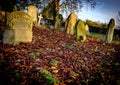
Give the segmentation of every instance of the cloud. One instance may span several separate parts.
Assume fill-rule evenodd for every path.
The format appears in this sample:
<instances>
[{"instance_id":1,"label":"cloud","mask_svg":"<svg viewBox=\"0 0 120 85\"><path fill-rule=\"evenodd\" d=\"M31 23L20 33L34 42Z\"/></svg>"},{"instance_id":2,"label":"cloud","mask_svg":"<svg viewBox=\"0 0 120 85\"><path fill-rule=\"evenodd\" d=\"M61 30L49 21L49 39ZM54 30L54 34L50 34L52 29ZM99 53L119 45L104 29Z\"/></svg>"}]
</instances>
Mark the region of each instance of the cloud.
<instances>
[{"instance_id":1,"label":"cloud","mask_svg":"<svg viewBox=\"0 0 120 85\"><path fill-rule=\"evenodd\" d=\"M100 8L104 7L104 3L100 3L99 5L98 3L97 9L102 9Z\"/></svg>"}]
</instances>

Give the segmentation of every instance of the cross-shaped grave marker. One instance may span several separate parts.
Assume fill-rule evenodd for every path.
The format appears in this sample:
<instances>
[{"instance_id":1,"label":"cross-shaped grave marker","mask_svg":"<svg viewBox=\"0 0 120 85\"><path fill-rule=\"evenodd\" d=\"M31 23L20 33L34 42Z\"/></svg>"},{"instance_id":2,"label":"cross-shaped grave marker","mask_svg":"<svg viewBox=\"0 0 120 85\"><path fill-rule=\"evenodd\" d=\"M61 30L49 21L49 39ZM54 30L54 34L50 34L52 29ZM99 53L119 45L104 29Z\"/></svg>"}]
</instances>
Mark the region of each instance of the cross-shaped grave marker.
<instances>
[{"instance_id":1,"label":"cross-shaped grave marker","mask_svg":"<svg viewBox=\"0 0 120 85\"><path fill-rule=\"evenodd\" d=\"M41 13L38 17L39 21L38 19L38 25L40 25L40 22L43 17Z\"/></svg>"}]
</instances>

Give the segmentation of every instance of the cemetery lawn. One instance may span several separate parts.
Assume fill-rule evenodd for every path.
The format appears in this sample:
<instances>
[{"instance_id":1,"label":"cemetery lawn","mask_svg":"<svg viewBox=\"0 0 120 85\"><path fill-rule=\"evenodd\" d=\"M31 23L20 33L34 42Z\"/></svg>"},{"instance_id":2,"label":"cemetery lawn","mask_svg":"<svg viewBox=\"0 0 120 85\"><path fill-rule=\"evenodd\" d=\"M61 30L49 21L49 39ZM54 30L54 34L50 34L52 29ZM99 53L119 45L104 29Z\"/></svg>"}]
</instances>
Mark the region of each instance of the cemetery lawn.
<instances>
[{"instance_id":1,"label":"cemetery lawn","mask_svg":"<svg viewBox=\"0 0 120 85\"><path fill-rule=\"evenodd\" d=\"M0 43L0 85L120 85L120 44L113 43L105 45L103 42L103 40L88 36L87 35L87 40L84 42L76 41L74 36L67 35L66 33L54 30L39 28L35 28L34 26L33 31L33 42L29 43L21 43L18 45L14 46Z\"/></svg>"},{"instance_id":2,"label":"cemetery lawn","mask_svg":"<svg viewBox=\"0 0 120 85\"><path fill-rule=\"evenodd\" d=\"M105 36L107 35L98 33L91 32L90 35L92 37L94 37L100 39L105 40ZM120 44L120 37L113 37L113 42L118 43Z\"/></svg>"},{"instance_id":3,"label":"cemetery lawn","mask_svg":"<svg viewBox=\"0 0 120 85\"><path fill-rule=\"evenodd\" d=\"M90 35L92 37L98 38L104 40L105 40L105 34L102 34L91 32Z\"/></svg>"}]
</instances>

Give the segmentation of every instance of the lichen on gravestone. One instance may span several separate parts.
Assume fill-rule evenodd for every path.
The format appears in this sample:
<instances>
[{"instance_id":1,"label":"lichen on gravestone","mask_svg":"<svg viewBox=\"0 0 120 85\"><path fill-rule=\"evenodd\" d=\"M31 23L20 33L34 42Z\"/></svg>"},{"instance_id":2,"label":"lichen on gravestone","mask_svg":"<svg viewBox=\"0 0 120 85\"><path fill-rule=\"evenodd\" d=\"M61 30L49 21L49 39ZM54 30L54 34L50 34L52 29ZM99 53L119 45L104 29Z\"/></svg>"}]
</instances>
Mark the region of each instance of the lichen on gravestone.
<instances>
[{"instance_id":1,"label":"lichen on gravestone","mask_svg":"<svg viewBox=\"0 0 120 85\"><path fill-rule=\"evenodd\" d=\"M86 31L84 22L81 20L79 20L76 24L76 40L85 41L86 39Z\"/></svg>"},{"instance_id":2,"label":"lichen on gravestone","mask_svg":"<svg viewBox=\"0 0 120 85\"><path fill-rule=\"evenodd\" d=\"M32 40L32 31L33 21L31 17L31 15L30 17L27 13L19 11L17 11L10 13L7 17L7 19L6 28L3 35L3 43L6 44L4 43L11 44L16 44L22 42L31 42Z\"/></svg>"},{"instance_id":3,"label":"lichen on gravestone","mask_svg":"<svg viewBox=\"0 0 120 85\"><path fill-rule=\"evenodd\" d=\"M57 16L55 22L55 29L56 29L61 31L61 24L63 20L63 16L61 14L57 14Z\"/></svg>"}]
</instances>

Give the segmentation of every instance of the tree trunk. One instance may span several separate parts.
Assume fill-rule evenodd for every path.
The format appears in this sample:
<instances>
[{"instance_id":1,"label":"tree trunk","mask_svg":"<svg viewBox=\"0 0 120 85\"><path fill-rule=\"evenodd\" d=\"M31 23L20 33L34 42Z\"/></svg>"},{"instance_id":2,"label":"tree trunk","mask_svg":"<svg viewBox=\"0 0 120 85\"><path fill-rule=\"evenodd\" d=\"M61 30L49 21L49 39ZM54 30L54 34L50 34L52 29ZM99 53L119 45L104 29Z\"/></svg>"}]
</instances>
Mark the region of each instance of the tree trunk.
<instances>
[{"instance_id":1,"label":"tree trunk","mask_svg":"<svg viewBox=\"0 0 120 85\"><path fill-rule=\"evenodd\" d=\"M54 17L53 15L55 23L54 26L55 29L59 29L60 27L59 12L60 6L60 4L59 6L60 0L54 0L53 4L54 2Z\"/></svg>"}]
</instances>

